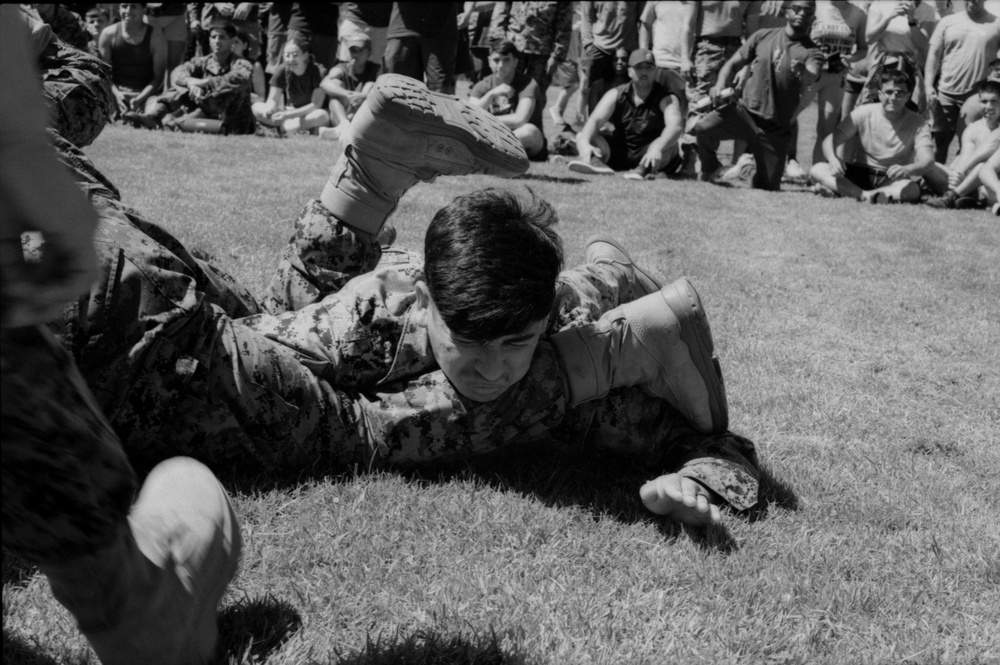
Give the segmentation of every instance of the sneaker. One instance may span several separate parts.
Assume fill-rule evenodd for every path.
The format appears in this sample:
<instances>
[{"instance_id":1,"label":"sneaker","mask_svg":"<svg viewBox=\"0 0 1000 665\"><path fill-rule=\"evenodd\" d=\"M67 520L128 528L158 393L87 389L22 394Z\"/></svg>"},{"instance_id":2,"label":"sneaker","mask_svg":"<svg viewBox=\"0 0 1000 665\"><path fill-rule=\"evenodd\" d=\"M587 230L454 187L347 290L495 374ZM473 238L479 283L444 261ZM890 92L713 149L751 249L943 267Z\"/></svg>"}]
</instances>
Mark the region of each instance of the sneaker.
<instances>
[{"instance_id":1,"label":"sneaker","mask_svg":"<svg viewBox=\"0 0 1000 665\"><path fill-rule=\"evenodd\" d=\"M746 180L752 178L756 169L756 163L752 154L748 153L743 153L733 165L721 173L717 178L721 181L725 181Z\"/></svg>"},{"instance_id":2,"label":"sneaker","mask_svg":"<svg viewBox=\"0 0 1000 665\"><path fill-rule=\"evenodd\" d=\"M610 175L614 173L613 169L604 164L599 157L592 156L588 163L581 160L574 160L568 164L568 169L574 172L592 175Z\"/></svg>"},{"instance_id":3,"label":"sneaker","mask_svg":"<svg viewBox=\"0 0 1000 665\"><path fill-rule=\"evenodd\" d=\"M1000 216L1000 203L995 203L992 208L992 212L994 216Z\"/></svg>"},{"instance_id":4,"label":"sneaker","mask_svg":"<svg viewBox=\"0 0 1000 665\"><path fill-rule=\"evenodd\" d=\"M818 183L814 183L811 187L810 190L812 193L825 198L838 198L837 193L822 185Z\"/></svg>"},{"instance_id":5,"label":"sneaker","mask_svg":"<svg viewBox=\"0 0 1000 665\"><path fill-rule=\"evenodd\" d=\"M962 210L977 209L981 207L978 198L970 196L959 196L955 202L955 209Z\"/></svg>"},{"instance_id":6,"label":"sneaker","mask_svg":"<svg viewBox=\"0 0 1000 665\"><path fill-rule=\"evenodd\" d=\"M688 143L681 146L682 156L682 165L677 175L678 178L685 179L689 179L693 180L697 178L697 163L698 159L696 145Z\"/></svg>"},{"instance_id":7,"label":"sneaker","mask_svg":"<svg viewBox=\"0 0 1000 665\"><path fill-rule=\"evenodd\" d=\"M628 253L619 243L609 236L599 234L589 238L585 246L585 257L587 263L609 265L622 268L627 274L632 293L623 294L622 301L630 300L659 291L662 287L660 281L653 276L636 265Z\"/></svg>"},{"instance_id":8,"label":"sneaker","mask_svg":"<svg viewBox=\"0 0 1000 665\"><path fill-rule=\"evenodd\" d=\"M708 172L707 173L703 171L700 176L700 180L704 182L716 182L726 167L720 164Z\"/></svg>"},{"instance_id":9,"label":"sneaker","mask_svg":"<svg viewBox=\"0 0 1000 665\"><path fill-rule=\"evenodd\" d=\"M319 127L317 133L318 138L322 140L326 140L339 141L340 137L340 132L338 127Z\"/></svg>"},{"instance_id":10,"label":"sneaker","mask_svg":"<svg viewBox=\"0 0 1000 665\"><path fill-rule=\"evenodd\" d=\"M623 176L625 179L639 181L643 181L649 173L649 169L645 166L639 165L625 173Z\"/></svg>"},{"instance_id":11,"label":"sneaker","mask_svg":"<svg viewBox=\"0 0 1000 665\"><path fill-rule=\"evenodd\" d=\"M511 130L490 113L454 96L428 90L424 84L412 78L395 74L385 74L378 78L373 89L352 120L349 142L361 156L384 160L398 169L412 172L419 180L428 181L439 175L457 175L480 173L510 177L523 174L529 167L529 161L521 144Z\"/></svg>"},{"instance_id":12,"label":"sneaker","mask_svg":"<svg viewBox=\"0 0 1000 665\"><path fill-rule=\"evenodd\" d=\"M122 114L121 119L135 128L157 129L161 129L162 125L160 121L157 117L143 113L129 111Z\"/></svg>"},{"instance_id":13,"label":"sneaker","mask_svg":"<svg viewBox=\"0 0 1000 665\"><path fill-rule=\"evenodd\" d=\"M928 199L926 203L927 206L938 209L955 209L959 196L955 191L949 190L946 194Z\"/></svg>"},{"instance_id":14,"label":"sneaker","mask_svg":"<svg viewBox=\"0 0 1000 665\"><path fill-rule=\"evenodd\" d=\"M800 164L794 159L789 159L786 163L784 171L784 176L793 180L797 180L805 178L807 174Z\"/></svg>"}]
</instances>

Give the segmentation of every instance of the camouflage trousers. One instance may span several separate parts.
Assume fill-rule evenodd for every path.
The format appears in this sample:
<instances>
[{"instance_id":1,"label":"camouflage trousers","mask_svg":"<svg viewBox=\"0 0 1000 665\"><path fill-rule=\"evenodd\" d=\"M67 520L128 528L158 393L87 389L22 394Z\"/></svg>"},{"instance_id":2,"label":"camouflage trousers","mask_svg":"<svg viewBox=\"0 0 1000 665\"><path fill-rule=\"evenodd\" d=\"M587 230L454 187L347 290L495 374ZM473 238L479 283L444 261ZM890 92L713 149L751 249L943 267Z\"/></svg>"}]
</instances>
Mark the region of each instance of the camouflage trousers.
<instances>
[{"instance_id":1,"label":"camouflage trousers","mask_svg":"<svg viewBox=\"0 0 1000 665\"><path fill-rule=\"evenodd\" d=\"M256 123L251 109L250 90L240 89L212 94L195 101L187 89L174 89L155 98L156 112L161 117L167 113L190 113L199 109L204 113L205 117L220 120L222 133L237 135L254 134Z\"/></svg>"}]
</instances>

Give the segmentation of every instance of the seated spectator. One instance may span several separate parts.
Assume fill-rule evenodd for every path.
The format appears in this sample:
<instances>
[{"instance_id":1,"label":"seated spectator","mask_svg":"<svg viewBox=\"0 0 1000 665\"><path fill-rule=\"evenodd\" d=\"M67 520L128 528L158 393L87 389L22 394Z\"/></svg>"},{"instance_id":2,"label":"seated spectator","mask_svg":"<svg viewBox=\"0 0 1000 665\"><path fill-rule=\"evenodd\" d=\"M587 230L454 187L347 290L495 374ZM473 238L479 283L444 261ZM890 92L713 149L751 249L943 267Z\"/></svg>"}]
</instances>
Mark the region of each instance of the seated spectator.
<instances>
[{"instance_id":1,"label":"seated spectator","mask_svg":"<svg viewBox=\"0 0 1000 665\"><path fill-rule=\"evenodd\" d=\"M996 216L1000 216L1000 151L997 151L989 158L980 171L980 178L982 185L980 192L982 198L986 200L988 204L992 204L992 213Z\"/></svg>"},{"instance_id":2,"label":"seated spectator","mask_svg":"<svg viewBox=\"0 0 1000 665\"><path fill-rule=\"evenodd\" d=\"M250 134L254 132L255 123L250 101L252 66L248 60L236 57L231 50L236 37L236 29L230 24L211 28L209 39L210 55L196 57L180 65L171 73L172 87L168 92L156 98L150 112L130 116L128 121L150 128L164 127L192 132L235 134Z\"/></svg>"},{"instance_id":3,"label":"seated spectator","mask_svg":"<svg viewBox=\"0 0 1000 665\"><path fill-rule=\"evenodd\" d=\"M89 37L87 52L93 55L100 57L98 42L100 34L110 23L110 14L107 8L96 6L86 11L84 18L84 26Z\"/></svg>"},{"instance_id":4,"label":"seated spectator","mask_svg":"<svg viewBox=\"0 0 1000 665\"><path fill-rule=\"evenodd\" d=\"M252 61L253 71L251 78L251 103L262 101L266 98L267 92L267 88L264 68L258 60ZM232 52L236 58L250 61L248 54L253 42L250 36L244 31L237 29L235 38L232 45Z\"/></svg>"},{"instance_id":5,"label":"seated spectator","mask_svg":"<svg viewBox=\"0 0 1000 665\"><path fill-rule=\"evenodd\" d=\"M750 72L739 100L710 112L697 121L691 131L697 138L697 146L703 180L714 181L724 168L716 155L720 139L744 140L754 158L755 171L752 181L753 188L778 191L786 166L786 159L792 143L794 121L802 109L803 94L819 77L823 61L822 53L809 36L815 13L815 3L802 0L795 0L784 5L785 27L756 31L721 68L715 86L709 90L710 100L717 101L722 93L733 86L738 72L749 63Z\"/></svg>"},{"instance_id":6,"label":"seated spectator","mask_svg":"<svg viewBox=\"0 0 1000 665\"><path fill-rule=\"evenodd\" d=\"M628 60L628 70L631 81L607 92L600 100L577 137L577 148L580 159L569 164L570 170L583 173L606 174L627 170L625 178L641 180L650 175L679 166L678 139L683 133L684 125L680 101L664 86L657 82L658 73L652 52L647 49L636 49ZM601 135L599 129L609 122L614 126L609 138Z\"/></svg>"},{"instance_id":7,"label":"seated spectator","mask_svg":"<svg viewBox=\"0 0 1000 665\"><path fill-rule=\"evenodd\" d=\"M978 95L972 95L963 105L960 114L966 127L970 126L983 117L983 110L980 104ZM1000 81L1000 58L994 60L990 63L987 78L996 81Z\"/></svg>"},{"instance_id":8,"label":"seated spectator","mask_svg":"<svg viewBox=\"0 0 1000 665\"><path fill-rule=\"evenodd\" d=\"M276 68L272 76L267 101L252 104L253 115L259 123L289 131L305 131L329 125L330 116L324 108L325 93L320 86L324 73L312 59L306 45L297 39L287 40L283 48L283 63Z\"/></svg>"},{"instance_id":9,"label":"seated spectator","mask_svg":"<svg viewBox=\"0 0 1000 665\"><path fill-rule=\"evenodd\" d=\"M869 203L914 202L919 200L920 188L915 180L926 174L933 166L934 147L928 124L922 116L906 107L914 88L914 80L899 70L886 70L882 75L878 103L860 105L824 140L823 151L827 161L814 164L809 174L821 186L820 193L832 193ZM853 147L853 154L847 151Z\"/></svg>"},{"instance_id":10,"label":"seated spectator","mask_svg":"<svg viewBox=\"0 0 1000 665\"><path fill-rule=\"evenodd\" d=\"M937 191L945 191L943 195L926 201L928 205L938 208L953 208L962 209L979 207L978 190L981 183L980 171L987 160L1000 149L1000 82L988 79L978 84L977 95L984 116L966 128L961 138L961 151L949 166L936 163L925 177L928 185Z\"/></svg>"},{"instance_id":11,"label":"seated spectator","mask_svg":"<svg viewBox=\"0 0 1000 665\"><path fill-rule=\"evenodd\" d=\"M521 143L530 160L545 161L548 156L547 144L542 129L542 115L546 100L537 82L527 74L518 71L519 53L513 42L504 40L492 45L489 62L492 73L474 86L470 94L470 101L475 105L490 112L512 131Z\"/></svg>"},{"instance_id":12,"label":"seated spectator","mask_svg":"<svg viewBox=\"0 0 1000 665\"><path fill-rule=\"evenodd\" d=\"M112 90L117 100L119 114L130 112L145 112L148 104L152 103L153 95L161 90L167 66L167 42L161 30L144 22L145 5L140 3L120 3L119 8L121 21L108 26L101 32L98 42L100 57L111 64Z\"/></svg>"},{"instance_id":13,"label":"seated spectator","mask_svg":"<svg viewBox=\"0 0 1000 665\"><path fill-rule=\"evenodd\" d=\"M371 41L369 36L363 32L358 31L345 40L344 44L348 52L349 59L333 67L319 85L329 98L329 111L333 127L319 129L319 137L338 140L357 110L365 100L373 87L382 67L376 62L371 61Z\"/></svg>"}]
</instances>

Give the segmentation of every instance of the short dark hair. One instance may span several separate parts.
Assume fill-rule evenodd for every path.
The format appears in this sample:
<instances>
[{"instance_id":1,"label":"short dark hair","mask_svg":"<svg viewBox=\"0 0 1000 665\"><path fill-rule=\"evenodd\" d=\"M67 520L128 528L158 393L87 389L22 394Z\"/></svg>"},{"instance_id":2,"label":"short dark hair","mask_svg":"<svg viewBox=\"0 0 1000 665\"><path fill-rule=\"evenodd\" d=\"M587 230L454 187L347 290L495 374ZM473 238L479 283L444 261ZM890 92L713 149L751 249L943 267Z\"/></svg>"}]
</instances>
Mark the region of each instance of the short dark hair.
<instances>
[{"instance_id":1,"label":"short dark hair","mask_svg":"<svg viewBox=\"0 0 1000 665\"><path fill-rule=\"evenodd\" d=\"M905 71L895 68L884 68L879 75L879 91L888 83L895 83L904 86L908 91L912 92L914 88L914 79Z\"/></svg>"},{"instance_id":2,"label":"short dark hair","mask_svg":"<svg viewBox=\"0 0 1000 665\"><path fill-rule=\"evenodd\" d=\"M213 25L209 30L219 29L223 30L226 34L228 38L232 39L237 37L237 29L232 23L226 22L221 24Z\"/></svg>"},{"instance_id":3,"label":"short dark hair","mask_svg":"<svg viewBox=\"0 0 1000 665\"><path fill-rule=\"evenodd\" d=\"M1000 81L993 79L985 79L978 84L976 88L976 94L985 93L991 93L1000 96Z\"/></svg>"},{"instance_id":4,"label":"short dark hair","mask_svg":"<svg viewBox=\"0 0 1000 665\"><path fill-rule=\"evenodd\" d=\"M501 40L494 43L493 44L490 51L491 53L496 53L502 56L510 55L515 57L519 57L520 53L516 45L511 40Z\"/></svg>"},{"instance_id":5,"label":"short dark hair","mask_svg":"<svg viewBox=\"0 0 1000 665\"><path fill-rule=\"evenodd\" d=\"M521 332L531 324L549 316L555 300L557 278L564 262L561 239L551 226L558 221L552 206L529 191L531 199L524 199L507 190L489 188L458 197L435 214L425 235L425 277L428 290L441 317L451 331L472 341L486 341Z\"/></svg>"}]
</instances>

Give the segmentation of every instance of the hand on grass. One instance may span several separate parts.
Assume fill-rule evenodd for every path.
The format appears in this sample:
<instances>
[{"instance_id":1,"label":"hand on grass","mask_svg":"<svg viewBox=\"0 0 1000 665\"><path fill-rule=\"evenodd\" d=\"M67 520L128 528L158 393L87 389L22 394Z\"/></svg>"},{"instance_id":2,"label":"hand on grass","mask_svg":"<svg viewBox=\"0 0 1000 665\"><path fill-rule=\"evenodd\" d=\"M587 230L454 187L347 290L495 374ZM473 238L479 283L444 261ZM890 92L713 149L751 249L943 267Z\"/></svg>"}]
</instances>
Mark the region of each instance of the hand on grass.
<instances>
[{"instance_id":1,"label":"hand on grass","mask_svg":"<svg viewBox=\"0 0 1000 665\"><path fill-rule=\"evenodd\" d=\"M692 479L671 473L659 477L644 484L640 489L640 497L647 509L656 514L666 516L690 525L699 526L717 523L721 518L720 508L713 503L712 495L704 486Z\"/></svg>"}]
</instances>

